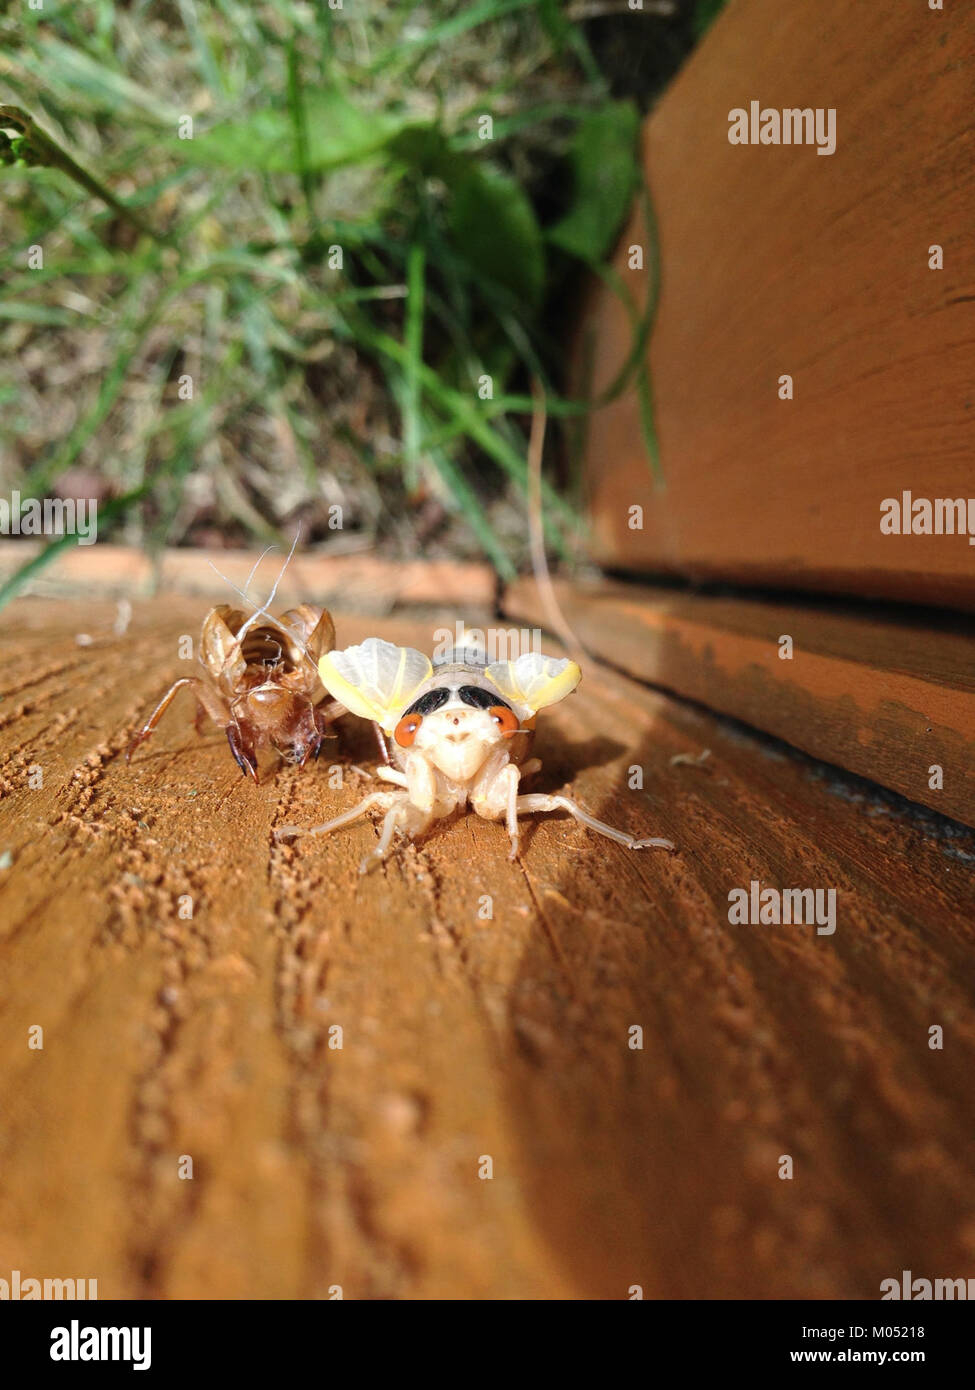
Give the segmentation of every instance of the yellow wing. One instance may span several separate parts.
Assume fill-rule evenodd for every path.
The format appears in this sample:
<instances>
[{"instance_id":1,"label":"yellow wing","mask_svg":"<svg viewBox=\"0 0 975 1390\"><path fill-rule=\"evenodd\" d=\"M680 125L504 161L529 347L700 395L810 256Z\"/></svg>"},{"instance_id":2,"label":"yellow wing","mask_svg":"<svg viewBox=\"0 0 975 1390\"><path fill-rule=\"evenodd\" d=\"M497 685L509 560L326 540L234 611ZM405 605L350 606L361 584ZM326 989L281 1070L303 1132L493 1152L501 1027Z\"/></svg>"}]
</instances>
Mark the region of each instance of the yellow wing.
<instances>
[{"instance_id":1,"label":"yellow wing","mask_svg":"<svg viewBox=\"0 0 975 1390\"><path fill-rule=\"evenodd\" d=\"M319 662L320 677L328 692L354 714L378 722L387 734L392 734L401 713L412 703L418 689L434 672L429 658L415 649L399 647L377 638L369 638L361 644L325 654Z\"/></svg>"},{"instance_id":2,"label":"yellow wing","mask_svg":"<svg viewBox=\"0 0 975 1390\"><path fill-rule=\"evenodd\" d=\"M505 698L525 716L563 699L575 689L583 675L577 664L566 658L558 659L535 653L526 653L512 661L493 663L486 668L485 674Z\"/></svg>"}]
</instances>

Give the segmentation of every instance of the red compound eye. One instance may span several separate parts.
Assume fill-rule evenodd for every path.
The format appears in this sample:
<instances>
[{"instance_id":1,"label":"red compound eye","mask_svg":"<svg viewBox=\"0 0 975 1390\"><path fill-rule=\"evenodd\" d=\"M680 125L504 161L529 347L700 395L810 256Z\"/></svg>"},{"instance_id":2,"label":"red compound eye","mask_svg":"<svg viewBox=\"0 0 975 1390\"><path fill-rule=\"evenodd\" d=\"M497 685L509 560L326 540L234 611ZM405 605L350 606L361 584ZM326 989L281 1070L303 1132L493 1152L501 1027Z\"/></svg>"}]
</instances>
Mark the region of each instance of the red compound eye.
<instances>
[{"instance_id":1,"label":"red compound eye","mask_svg":"<svg viewBox=\"0 0 975 1390\"><path fill-rule=\"evenodd\" d=\"M415 713L404 716L398 723L394 732L395 741L402 747L410 747L413 743L417 732L422 722L422 715Z\"/></svg>"},{"instance_id":2,"label":"red compound eye","mask_svg":"<svg viewBox=\"0 0 975 1390\"><path fill-rule=\"evenodd\" d=\"M492 706L489 712L502 731L504 737L509 737L518 732L521 726L519 718L512 709L505 706Z\"/></svg>"}]
</instances>

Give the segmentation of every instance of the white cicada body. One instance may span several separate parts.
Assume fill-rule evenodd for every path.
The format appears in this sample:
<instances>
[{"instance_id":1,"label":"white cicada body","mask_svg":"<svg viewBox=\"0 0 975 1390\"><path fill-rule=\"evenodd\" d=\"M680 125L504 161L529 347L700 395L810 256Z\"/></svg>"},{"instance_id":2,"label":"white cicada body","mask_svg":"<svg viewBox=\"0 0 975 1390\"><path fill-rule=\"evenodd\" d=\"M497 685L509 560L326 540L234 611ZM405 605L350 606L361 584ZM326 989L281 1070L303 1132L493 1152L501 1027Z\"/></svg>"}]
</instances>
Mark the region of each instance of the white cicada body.
<instances>
[{"instance_id":1,"label":"white cicada body","mask_svg":"<svg viewBox=\"0 0 975 1390\"><path fill-rule=\"evenodd\" d=\"M376 722L389 738L394 765L378 769L380 779L396 784L397 790L373 793L344 815L311 830L284 826L275 833L280 839L302 834L325 834L349 824L373 807L386 811L379 842L360 868L364 872L387 857L397 833L416 839L436 821L468 807L487 820L505 820L511 843L510 858L518 853L520 815L563 808L592 829L631 848L656 847L673 849L671 842L661 839L640 840L596 820L565 796L520 794L520 780L539 770L541 763L530 755L537 711L568 696L582 679L579 667L572 661L529 652L511 661L485 663L476 651L460 650L435 665L422 653L371 637L361 644L324 655L318 666L325 689L351 713Z\"/></svg>"}]
</instances>

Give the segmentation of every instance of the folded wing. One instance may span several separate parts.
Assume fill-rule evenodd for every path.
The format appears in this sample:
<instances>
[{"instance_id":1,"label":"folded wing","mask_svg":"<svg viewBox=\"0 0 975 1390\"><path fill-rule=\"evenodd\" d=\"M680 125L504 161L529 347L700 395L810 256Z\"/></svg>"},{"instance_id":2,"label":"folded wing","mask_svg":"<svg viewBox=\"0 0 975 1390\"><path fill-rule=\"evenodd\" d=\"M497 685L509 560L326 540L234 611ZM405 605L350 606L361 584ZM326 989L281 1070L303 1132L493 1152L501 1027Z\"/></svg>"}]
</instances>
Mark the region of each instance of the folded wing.
<instances>
[{"instance_id":1,"label":"folded wing","mask_svg":"<svg viewBox=\"0 0 975 1390\"><path fill-rule=\"evenodd\" d=\"M416 649L399 647L378 638L369 638L361 644L325 654L319 662L320 677L328 692L354 714L378 722L387 734L392 734L401 714L412 702L418 690L434 671L430 659Z\"/></svg>"},{"instance_id":2,"label":"folded wing","mask_svg":"<svg viewBox=\"0 0 975 1390\"><path fill-rule=\"evenodd\" d=\"M566 658L558 659L531 652L523 654L515 660L493 663L486 668L485 675L499 691L524 717L563 699L575 689L581 679L582 672L576 663Z\"/></svg>"}]
</instances>

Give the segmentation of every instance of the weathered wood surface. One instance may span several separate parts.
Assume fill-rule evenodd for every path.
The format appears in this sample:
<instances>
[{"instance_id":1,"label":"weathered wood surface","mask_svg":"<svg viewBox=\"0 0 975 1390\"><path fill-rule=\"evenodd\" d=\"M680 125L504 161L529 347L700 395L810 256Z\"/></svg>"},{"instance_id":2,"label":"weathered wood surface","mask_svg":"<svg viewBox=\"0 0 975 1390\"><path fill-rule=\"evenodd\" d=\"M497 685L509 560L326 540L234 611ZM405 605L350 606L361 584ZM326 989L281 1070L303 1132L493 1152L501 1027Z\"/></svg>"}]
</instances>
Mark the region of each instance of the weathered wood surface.
<instances>
[{"instance_id":1,"label":"weathered wood surface","mask_svg":"<svg viewBox=\"0 0 975 1390\"><path fill-rule=\"evenodd\" d=\"M453 822L364 881L355 869L376 833L368 824L330 840L272 846L275 824L319 820L361 793L356 776L330 790L329 763L370 757L367 731L305 772L282 768L257 788L241 779L218 730L195 737L185 704L126 767L121 755L138 720L178 670L175 636L199 629L200 604L177 599L137 605L127 634L78 648L74 633L108 634L115 606L22 601L0 619L3 653L0 967L0 1275L97 1277L101 1297L325 1296L335 1284L349 1297L624 1298L635 1283L650 1297L878 1297L880 1280L908 1268L931 1277L975 1275L975 977L975 837L593 664L577 694L541 721L542 788L568 786L594 810L629 828L673 837L680 853L630 853L561 818L541 819L511 865L503 828L469 819ZM838 888L838 929L729 925L727 893L750 882ZM423 645L426 623L385 621L383 634ZM370 624L338 617L340 641L361 640ZM699 767L669 759L707 748L712 756ZM28 1050L28 1027L44 1026L44 1051ZM794 1180L776 1176L780 1154L794 1156ZM626 788L630 766L644 767L644 791ZM193 1156L194 1179L177 1180L179 1155ZM480 895L493 895L493 921L477 919ZM928 1028L944 1026L944 1050L928 1049ZM494 1179L478 1180L479 1156L493 1156ZM627 1047L631 1026L644 1028L643 1051ZM193 920L178 917L180 896L193 897ZM327 1046L332 1026L345 1030L342 1051Z\"/></svg>"},{"instance_id":2,"label":"weathered wood surface","mask_svg":"<svg viewBox=\"0 0 975 1390\"><path fill-rule=\"evenodd\" d=\"M785 740L812 755L873 780L939 812L975 826L975 631L970 618L885 613L847 607L707 596L602 580L584 584L556 584L557 599L587 650L640 679L698 701ZM534 580L526 578L506 588L503 610L519 624L543 624L546 612Z\"/></svg>"},{"instance_id":3,"label":"weathered wood surface","mask_svg":"<svg viewBox=\"0 0 975 1390\"><path fill-rule=\"evenodd\" d=\"M882 4L871 8L869 41L848 0L783 5L779 0L736 0L723 12L645 124L645 175L655 203L661 263L660 297L649 357L665 490L655 490L641 437L639 404L634 391L592 416L586 455L598 559L607 566L975 608L975 554L965 535L882 535L880 503L909 489L916 498L975 498L972 457L975 338L975 143L969 76L975 51L975 23L970 5ZM836 153L820 156L812 145L730 145L728 113L755 100L761 109L832 108L836 113ZM597 288L584 338L589 342L598 390L613 380L629 352L633 332L626 307L607 287ZM639 205L621 241L616 267L637 302L644 303L653 269L630 269L627 248L650 242ZM779 399L779 377L794 380L794 400ZM644 506L644 529L630 529L632 505ZM933 245L943 247L944 269L928 268Z\"/></svg>"},{"instance_id":4,"label":"weathered wood surface","mask_svg":"<svg viewBox=\"0 0 975 1390\"><path fill-rule=\"evenodd\" d=\"M296 554L290 562L278 594L288 601L333 604L340 599L346 610L384 612L398 605L447 603L471 606L495 604L496 576L490 564L475 562L381 559L369 550L332 555L313 551ZM243 586L255 558L246 551L179 548L166 549L155 560L136 547L100 543L96 547L74 546L58 554L31 581L30 592L41 596L74 597L80 590L89 596L146 597L157 591L211 597L214 602L226 602L228 591L222 572ZM47 543L0 539L0 582L11 577ZM261 562L254 578L255 592L268 593L283 560L276 551Z\"/></svg>"}]
</instances>

